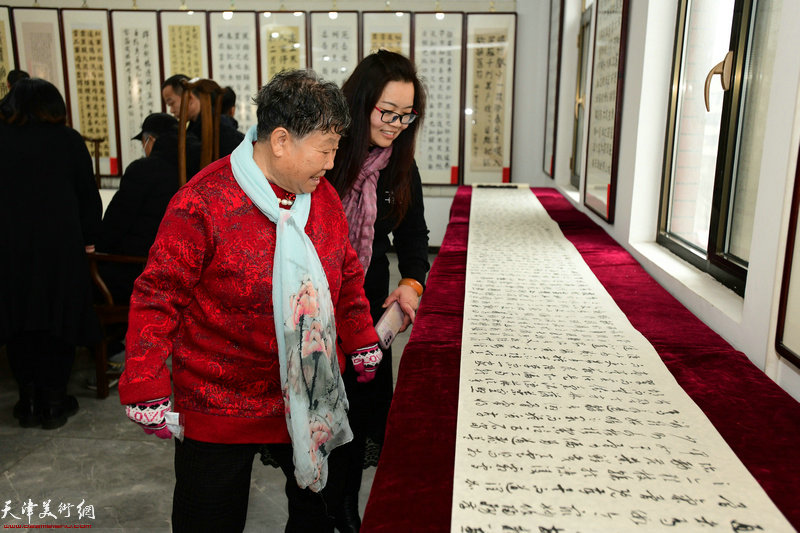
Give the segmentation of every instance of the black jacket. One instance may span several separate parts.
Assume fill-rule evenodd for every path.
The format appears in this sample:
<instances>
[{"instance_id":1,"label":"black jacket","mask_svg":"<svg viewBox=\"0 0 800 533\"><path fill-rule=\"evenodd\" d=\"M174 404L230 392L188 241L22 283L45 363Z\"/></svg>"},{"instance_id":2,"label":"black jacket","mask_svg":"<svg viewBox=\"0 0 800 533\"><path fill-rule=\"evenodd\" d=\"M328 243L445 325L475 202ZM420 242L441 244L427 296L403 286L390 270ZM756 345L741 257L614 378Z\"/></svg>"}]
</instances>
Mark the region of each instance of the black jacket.
<instances>
[{"instance_id":1,"label":"black jacket","mask_svg":"<svg viewBox=\"0 0 800 533\"><path fill-rule=\"evenodd\" d=\"M177 133L170 133L159 136L154 143L150 156L133 161L127 168L121 180L120 187L108 206L102 221L102 232L97 244L98 251L128 255L147 256L149 249L153 243L160 223L168 203L178 188ZM199 159L199 144L195 136L187 135L187 175L192 176L197 172L196 163Z\"/></svg>"},{"instance_id":2,"label":"black jacket","mask_svg":"<svg viewBox=\"0 0 800 533\"><path fill-rule=\"evenodd\" d=\"M219 157L221 158L230 154L241 142L244 138L244 134L238 131L233 124L237 124L235 120L224 120L221 115L220 126L220 136ZM201 122L199 119L196 121L189 121L188 132L192 133L197 139L202 139L202 133Z\"/></svg>"}]
</instances>

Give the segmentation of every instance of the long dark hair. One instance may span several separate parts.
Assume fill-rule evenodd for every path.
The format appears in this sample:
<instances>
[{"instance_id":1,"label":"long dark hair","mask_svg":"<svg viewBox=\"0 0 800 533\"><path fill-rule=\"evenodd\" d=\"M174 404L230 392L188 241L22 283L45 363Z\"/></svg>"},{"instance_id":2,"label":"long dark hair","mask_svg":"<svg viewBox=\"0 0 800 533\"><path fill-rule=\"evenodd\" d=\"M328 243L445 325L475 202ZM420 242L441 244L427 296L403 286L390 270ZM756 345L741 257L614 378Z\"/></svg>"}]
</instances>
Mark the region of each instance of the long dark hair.
<instances>
[{"instance_id":1,"label":"long dark hair","mask_svg":"<svg viewBox=\"0 0 800 533\"><path fill-rule=\"evenodd\" d=\"M389 215L399 222L405 214L411 201L411 175L416 135L421 126L425 105L425 93L412 61L401 55L383 49L364 58L355 69L342 88L352 116L352 125L347 136L342 137L335 159L334 169L325 174L335 187L340 197L344 197L353 185L367 156L370 145L370 116L386 85L392 81L413 83L414 97L413 107L419 114L419 118L405 129L393 142L392 154L386 169L394 199Z\"/></svg>"},{"instance_id":2,"label":"long dark hair","mask_svg":"<svg viewBox=\"0 0 800 533\"><path fill-rule=\"evenodd\" d=\"M9 124L22 125L31 122L58 124L66 125L66 108L64 100L58 89L51 82L38 78L25 78L19 80L12 86L10 91L0 104L0 119Z\"/></svg>"}]
</instances>

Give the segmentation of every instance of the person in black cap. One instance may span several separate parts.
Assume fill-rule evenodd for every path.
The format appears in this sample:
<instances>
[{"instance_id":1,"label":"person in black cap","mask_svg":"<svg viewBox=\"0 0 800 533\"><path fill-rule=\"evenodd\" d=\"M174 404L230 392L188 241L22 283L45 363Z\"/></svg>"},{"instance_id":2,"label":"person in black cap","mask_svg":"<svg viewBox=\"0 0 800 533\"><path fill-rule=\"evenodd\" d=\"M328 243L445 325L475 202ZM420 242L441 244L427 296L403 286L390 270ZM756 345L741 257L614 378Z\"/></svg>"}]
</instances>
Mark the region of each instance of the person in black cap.
<instances>
[{"instance_id":1,"label":"person in black cap","mask_svg":"<svg viewBox=\"0 0 800 533\"><path fill-rule=\"evenodd\" d=\"M178 120L166 113L153 113L144 119L141 130L133 139L141 141L145 156L129 164L120 182L120 187L109 204L103 217L101 234L96 246L97 251L125 255L146 256L154 240L162 217L171 198L178 189ZM101 274L116 302L127 304L133 288L133 284L141 269L140 265L102 263ZM198 171L200 149L199 142L192 136L187 136L187 174L192 175Z\"/></svg>"},{"instance_id":2,"label":"person in black cap","mask_svg":"<svg viewBox=\"0 0 800 533\"><path fill-rule=\"evenodd\" d=\"M8 72L7 79L7 85L9 89L18 81L21 79L26 79L31 77L26 71L17 69L13 69Z\"/></svg>"}]
</instances>

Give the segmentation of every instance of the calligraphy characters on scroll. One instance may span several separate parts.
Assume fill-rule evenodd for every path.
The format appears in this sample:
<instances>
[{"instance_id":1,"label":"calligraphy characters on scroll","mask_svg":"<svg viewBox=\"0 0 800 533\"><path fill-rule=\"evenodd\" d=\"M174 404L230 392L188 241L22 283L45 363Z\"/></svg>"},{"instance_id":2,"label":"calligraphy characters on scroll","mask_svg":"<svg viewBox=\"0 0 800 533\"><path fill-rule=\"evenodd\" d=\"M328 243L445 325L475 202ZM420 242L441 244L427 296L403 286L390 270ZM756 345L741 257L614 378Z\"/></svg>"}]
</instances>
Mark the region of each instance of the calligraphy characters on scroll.
<instances>
[{"instance_id":1,"label":"calligraphy characters on scroll","mask_svg":"<svg viewBox=\"0 0 800 533\"><path fill-rule=\"evenodd\" d=\"M300 51L301 43L299 42L300 28L297 26L276 26L270 28L267 32L266 52L268 59L268 69L267 76L269 80L276 74L284 70L290 70L300 68Z\"/></svg>"},{"instance_id":2,"label":"calligraphy characters on scroll","mask_svg":"<svg viewBox=\"0 0 800 533\"><path fill-rule=\"evenodd\" d=\"M370 47L370 51L376 51L382 49L400 54L402 54L402 32L371 32Z\"/></svg>"},{"instance_id":3,"label":"calligraphy characters on scroll","mask_svg":"<svg viewBox=\"0 0 800 533\"><path fill-rule=\"evenodd\" d=\"M106 95L106 75L104 65L104 58L102 36L102 31L98 29L74 29L72 33L77 95L79 112L80 130L83 136L94 139L103 139L100 145L99 152L101 157L109 157L110 153L108 139L108 119Z\"/></svg>"},{"instance_id":4,"label":"calligraphy characters on scroll","mask_svg":"<svg viewBox=\"0 0 800 533\"><path fill-rule=\"evenodd\" d=\"M201 30L200 26L194 25L169 25L168 30L170 64L172 73L182 73L191 78L203 76L201 52L202 48L200 38Z\"/></svg>"},{"instance_id":5,"label":"calligraphy characters on scroll","mask_svg":"<svg viewBox=\"0 0 800 533\"><path fill-rule=\"evenodd\" d=\"M453 98L453 93L457 94L459 80L456 74L461 55L454 55L453 51L459 45L452 29L433 29L423 28L420 43L425 52L417 60L420 77L424 80L427 93L426 120L423 130L422 143L418 143L418 151L423 153L418 162L426 171L448 171L457 164L457 154L450 153L454 137L458 132L457 116L452 112L458 104Z\"/></svg>"},{"instance_id":6,"label":"calligraphy characters on scroll","mask_svg":"<svg viewBox=\"0 0 800 533\"><path fill-rule=\"evenodd\" d=\"M8 92L8 87L5 81L10 70L10 51L8 48L6 36L6 27L0 23L0 98L4 97Z\"/></svg>"},{"instance_id":7,"label":"calligraphy characters on scroll","mask_svg":"<svg viewBox=\"0 0 800 533\"><path fill-rule=\"evenodd\" d=\"M137 134L139 130L138 126L151 111L160 107L160 102L153 99L154 89L154 81L149 74L153 70L151 41L153 29L146 27L127 27L121 29L121 57L125 67L120 71L123 78L119 85L119 90L126 91L125 110L130 119L127 123L129 129L121 135L129 144L129 153L134 153L141 143L137 140L127 141ZM115 45L120 46L119 40Z\"/></svg>"},{"instance_id":8,"label":"calligraphy characters on scroll","mask_svg":"<svg viewBox=\"0 0 800 533\"><path fill-rule=\"evenodd\" d=\"M356 52L353 48L353 36L351 30L340 27L333 26L320 28L318 35L320 41L314 45L322 51L321 63L317 63L317 71L323 79L333 81L341 86L350 74L350 65Z\"/></svg>"},{"instance_id":9,"label":"calligraphy characters on scroll","mask_svg":"<svg viewBox=\"0 0 800 533\"><path fill-rule=\"evenodd\" d=\"M471 49L473 56L473 88L472 117L473 123L471 145L471 170L496 170L503 167L504 139L504 106L506 90L506 77L508 46L508 30L482 30L476 32L474 45Z\"/></svg>"}]
</instances>

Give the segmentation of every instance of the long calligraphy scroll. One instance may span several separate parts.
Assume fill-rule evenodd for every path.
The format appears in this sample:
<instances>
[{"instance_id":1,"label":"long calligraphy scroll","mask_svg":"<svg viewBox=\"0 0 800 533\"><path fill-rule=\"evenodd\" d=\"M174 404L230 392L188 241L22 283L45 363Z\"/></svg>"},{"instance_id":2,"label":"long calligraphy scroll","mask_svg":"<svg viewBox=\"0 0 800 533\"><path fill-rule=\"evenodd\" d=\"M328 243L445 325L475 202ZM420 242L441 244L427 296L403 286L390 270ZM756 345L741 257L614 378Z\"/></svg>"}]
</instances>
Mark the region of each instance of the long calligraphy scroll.
<instances>
[{"instance_id":1,"label":"long calligraphy scroll","mask_svg":"<svg viewBox=\"0 0 800 533\"><path fill-rule=\"evenodd\" d=\"M209 14L211 42L213 79L223 87L230 86L236 93L235 117L239 124L239 129L244 131L251 125L256 124L256 111L252 100L258 90L256 28L255 12L229 12L225 13L213 12Z\"/></svg>"},{"instance_id":2,"label":"long calligraphy scroll","mask_svg":"<svg viewBox=\"0 0 800 533\"><path fill-rule=\"evenodd\" d=\"M452 531L544 531L570 533L581 531L649 532L660 531L752 531L791 532L792 528L701 411L675 381L651 345L636 331L532 193L525 189L475 189L471 200L452 519Z\"/></svg>"},{"instance_id":3,"label":"long calligraphy scroll","mask_svg":"<svg viewBox=\"0 0 800 533\"><path fill-rule=\"evenodd\" d=\"M1 83L2 81L7 79L8 73L15 68L15 63L13 49L13 44L9 13L9 8L5 7L0 7L0 99L8 93L8 88L6 84Z\"/></svg>"},{"instance_id":4,"label":"long calligraphy scroll","mask_svg":"<svg viewBox=\"0 0 800 533\"><path fill-rule=\"evenodd\" d=\"M311 64L313 69L326 80L335 81L340 87L351 74L358 62L359 55L358 24L358 13L350 11L311 12Z\"/></svg>"},{"instance_id":5,"label":"long calligraphy scroll","mask_svg":"<svg viewBox=\"0 0 800 533\"><path fill-rule=\"evenodd\" d=\"M395 12L362 12L363 55L367 55L380 49L384 49L401 54L407 57L411 57L411 12L399 11Z\"/></svg>"},{"instance_id":6,"label":"long calligraphy scroll","mask_svg":"<svg viewBox=\"0 0 800 533\"><path fill-rule=\"evenodd\" d=\"M177 12L159 11L161 30L161 40L163 48L163 71L165 78L177 74L183 74L191 78L197 77L206 78L209 74L207 47L207 31L205 13L196 11L181 11Z\"/></svg>"},{"instance_id":7,"label":"long calligraphy scroll","mask_svg":"<svg viewBox=\"0 0 800 533\"><path fill-rule=\"evenodd\" d=\"M56 86L67 101L68 109L70 104L65 88L62 55L61 35L57 9L35 9L13 8L12 12L20 68L28 72L30 76L44 79Z\"/></svg>"},{"instance_id":8,"label":"long calligraphy scroll","mask_svg":"<svg viewBox=\"0 0 800 533\"><path fill-rule=\"evenodd\" d=\"M607 220L613 223L617 166L619 146L619 132L621 124L622 95L627 19L627 0L599 0L596 4L596 15L593 66L590 98L586 164L585 205Z\"/></svg>"},{"instance_id":9,"label":"long calligraphy scroll","mask_svg":"<svg viewBox=\"0 0 800 533\"><path fill-rule=\"evenodd\" d=\"M261 85L265 84L277 73L283 70L303 68L307 67L306 20L305 12L297 11L295 12L263 12L259 18L261 50Z\"/></svg>"},{"instance_id":10,"label":"long calligraphy scroll","mask_svg":"<svg viewBox=\"0 0 800 533\"><path fill-rule=\"evenodd\" d=\"M161 104L157 15L153 12L120 10L111 12L112 38L113 38L119 115L119 126L121 142L121 168L122 172L133 161L143 156L141 141L131 139L140 131L145 116L161 110Z\"/></svg>"},{"instance_id":11,"label":"long calligraphy scroll","mask_svg":"<svg viewBox=\"0 0 800 533\"><path fill-rule=\"evenodd\" d=\"M416 159L419 166L423 183L436 184L459 184L461 116L463 107L461 103L462 87L462 70L461 65L463 48L462 41L463 13L415 13L415 61L419 75L426 89L426 107L424 120L416 145Z\"/></svg>"},{"instance_id":12,"label":"long calligraphy scroll","mask_svg":"<svg viewBox=\"0 0 800 533\"><path fill-rule=\"evenodd\" d=\"M99 174L107 176L117 176L120 172L118 157L119 152L117 138L114 95L113 71L111 61L108 12L104 10L95 10L83 9L78 10L66 9L62 12L63 33L71 106L72 127L80 132L86 139L101 139L99 151ZM87 148L94 154L94 145L87 140Z\"/></svg>"},{"instance_id":13,"label":"long calligraphy scroll","mask_svg":"<svg viewBox=\"0 0 800 533\"><path fill-rule=\"evenodd\" d=\"M510 182L511 164L511 135L512 131L516 14L489 13L489 14L467 14L466 108L465 115L465 156L467 160L464 171L464 183L493 182Z\"/></svg>"}]
</instances>

